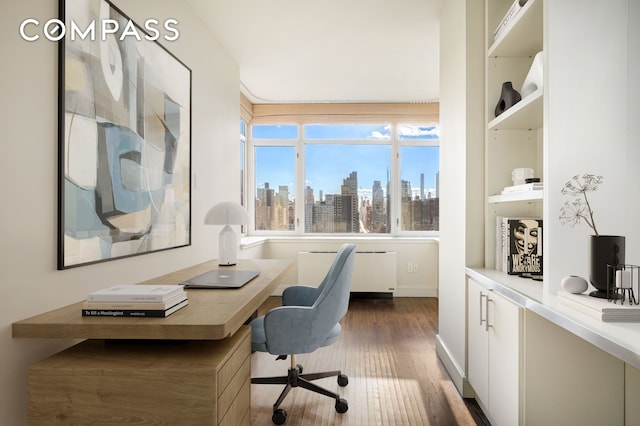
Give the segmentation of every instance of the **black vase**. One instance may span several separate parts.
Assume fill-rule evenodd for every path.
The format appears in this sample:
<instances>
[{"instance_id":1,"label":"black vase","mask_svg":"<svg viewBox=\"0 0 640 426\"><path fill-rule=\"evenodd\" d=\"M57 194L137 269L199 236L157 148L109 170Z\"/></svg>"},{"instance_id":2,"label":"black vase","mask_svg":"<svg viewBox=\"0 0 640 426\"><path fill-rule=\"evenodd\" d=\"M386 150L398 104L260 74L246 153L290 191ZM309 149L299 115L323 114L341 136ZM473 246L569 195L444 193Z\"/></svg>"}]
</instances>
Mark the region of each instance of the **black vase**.
<instances>
[{"instance_id":1,"label":"black vase","mask_svg":"<svg viewBox=\"0 0 640 426\"><path fill-rule=\"evenodd\" d=\"M590 282L597 290L590 293L591 296L601 298L608 298L610 292L614 291L615 268L609 268L608 265L612 266L624 264L625 260L625 236L618 236L602 235L598 236L592 235L590 239L589 278ZM608 282L610 288L608 294Z\"/></svg>"},{"instance_id":2,"label":"black vase","mask_svg":"<svg viewBox=\"0 0 640 426\"><path fill-rule=\"evenodd\" d=\"M497 117L509 108L521 100L521 96L519 92L512 87L512 82L508 81L503 83L500 97L495 109L495 116Z\"/></svg>"}]
</instances>

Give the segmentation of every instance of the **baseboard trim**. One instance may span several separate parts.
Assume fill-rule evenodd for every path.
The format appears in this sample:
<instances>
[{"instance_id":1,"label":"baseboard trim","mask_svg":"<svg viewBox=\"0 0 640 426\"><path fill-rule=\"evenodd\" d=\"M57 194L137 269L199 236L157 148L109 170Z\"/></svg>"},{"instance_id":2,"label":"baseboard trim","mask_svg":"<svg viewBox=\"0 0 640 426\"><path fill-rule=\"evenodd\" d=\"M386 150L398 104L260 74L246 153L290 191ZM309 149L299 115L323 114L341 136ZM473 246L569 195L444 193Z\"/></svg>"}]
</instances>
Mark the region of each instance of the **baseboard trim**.
<instances>
[{"instance_id":1,"label":"baseboard trim","mask_svg":"<svg viewBox=\"0 0 640 426\"><path fill-rule=\"evenodd\" d=\"M393 294L394 294L394 297L433 297L438 298L438 288L426 288L417 286L413 287L402 287L398 286Z\"/></svg>"},{"instance_id":2,"label":"baseboard trim","mask_svg":"<svg viewBox=\"0 0 640 426\"><path fill-rule=\"evenodd\" d=\"M399 287L392 293L380 293L385 295L389 295L392 297L431 297L438 298L438 290L430 288L426 289L422 287ZM281 296L285 288L290 285L285 286L281 286L275 289L271 295L272 296Z\"/></svg>"},{"instance_id":3,"label":"baseboard trim","mask_svg":"<svg viewBox=\"0 0 640 426\"><path fill-rule=\"evenodd\" d=\"M475 398L475 393L469 383L463 369L461 369L442 340L439 335L436 335L436 353L449 375L457 390L463 398Z\"/></svg>"},{"instance_id":4,"label":"baseboard trim","mask_svg":"<svg viewBox=\"0 0 640 426\"><path fill-rule=\"evenodd\" d=\"M393 293L389 292L351 292L350 295L351 299L393 299Z\"/></svg>"}]
</instances>

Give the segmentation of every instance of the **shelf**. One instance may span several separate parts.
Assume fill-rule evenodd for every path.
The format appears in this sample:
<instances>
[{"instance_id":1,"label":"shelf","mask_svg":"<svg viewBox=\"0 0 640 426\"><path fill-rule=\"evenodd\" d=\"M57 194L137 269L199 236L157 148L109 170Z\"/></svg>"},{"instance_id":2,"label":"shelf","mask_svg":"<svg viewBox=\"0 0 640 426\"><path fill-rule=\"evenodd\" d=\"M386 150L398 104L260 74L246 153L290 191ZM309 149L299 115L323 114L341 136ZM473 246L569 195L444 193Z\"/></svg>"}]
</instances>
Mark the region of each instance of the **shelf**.
<instances>
[{"instance_id":1,"label":"shelf","mask_svg":"<svg viewBox=\"0 0 640 426\"><path fill-rule=\"evenodd\" d=\"M517 56L532 56L543 49L543 0L529 0L525 5L513 19L510 26L504 30L491 46L488 50L488 57Z\"/></svg>"},{"instance_id":2,"label":"shelf","mask_svg":"<svg viewBox=\"0 0 640 426\"><path fill-rule=\"evenodd\" d=\"M543 199L543 190L536 190L532 191L526 191L510 194L502 194L490 196L488 198L488 203L492 204L501 203L511 202L534 201L538 201Z\"/></svg>"},{"instance_id":3,"label":"shelf","mask_svg":"<svg viewBox=\"0 0 640 426\"><path fill-rule=\"evenodd\" d=\"M528 130L537 129L543 127L543 88L541 87L489 122L488 125L488 130Z\"/></svg>"}]
</instances>

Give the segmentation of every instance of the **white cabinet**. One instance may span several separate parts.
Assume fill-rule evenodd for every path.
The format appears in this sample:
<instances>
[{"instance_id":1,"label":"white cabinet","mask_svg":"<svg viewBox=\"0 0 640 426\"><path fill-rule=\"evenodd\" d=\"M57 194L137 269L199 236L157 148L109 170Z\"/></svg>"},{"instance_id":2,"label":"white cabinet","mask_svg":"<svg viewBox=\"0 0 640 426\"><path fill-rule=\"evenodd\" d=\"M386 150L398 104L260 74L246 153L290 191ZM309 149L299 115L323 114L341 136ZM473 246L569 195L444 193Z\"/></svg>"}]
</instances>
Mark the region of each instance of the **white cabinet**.
<instances>
[{"instance_id":1,"label":"white cabinet","mask_svg":"<svg viewBox=\"0 0 640 426\"><path fill-rule=\"evenodd\" d=\"M524 341L525 361L523 369L524 425L555 425L616 426L640 424L640 418L634 415L638 402L636 393L639 388L633 381L640 377L632 368L627 368L627 381L625 381L625 366L624 362L583 339L526 309L524 319ZM627 387L628 404L625 404L625 383ZM625 409L629 419L625 422Z\"/></svg>"},{"instance_id":2,"label":"white cabinet","mask_svg":"<svg viewBox=\"0 0 640 426\"><path fill-rule=\"evenodd\" d=\"M521 413L520 406L521 348L522 308L484 286L468 278L468 379L476 394L476 398L488 415L496 425L516 425L520 423Z\"/></svg>"},{"instance_id":3,"label":"white cabinet","mask_svg":"<svg viewBox=\"0 0 640 426\"><path fill-rule=\"evenodd\" d=\"M625 385L625 401L624 405L625 409L625 424L630 425L637 424L640 420L640 370L628 364L625 364L625 377L624 381Z\"/></svg>"}]
</instances>

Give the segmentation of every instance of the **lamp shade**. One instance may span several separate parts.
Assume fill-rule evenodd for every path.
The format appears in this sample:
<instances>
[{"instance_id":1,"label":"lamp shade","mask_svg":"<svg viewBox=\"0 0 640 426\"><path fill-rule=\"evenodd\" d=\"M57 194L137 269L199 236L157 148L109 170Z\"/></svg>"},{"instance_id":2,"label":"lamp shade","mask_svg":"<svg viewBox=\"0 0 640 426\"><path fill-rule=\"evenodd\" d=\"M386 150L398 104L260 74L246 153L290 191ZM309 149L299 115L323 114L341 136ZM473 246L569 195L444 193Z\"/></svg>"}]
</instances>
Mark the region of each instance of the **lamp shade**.
<instances>
[{"instance_id":1,"label":"lamp shade","mask_svg":"<svg viewBox=\"0 0 640 426\"><path fill-rule=\"evenodd\" d=\"M240 225L249 223L249 216L245 209L239 204L235 202L221 202L212 206L205 216L204 223L208 225Z\"/></svg>"}]
</instances>

